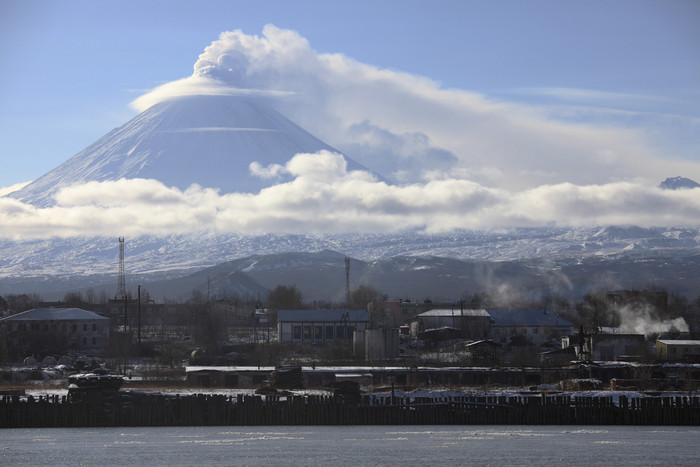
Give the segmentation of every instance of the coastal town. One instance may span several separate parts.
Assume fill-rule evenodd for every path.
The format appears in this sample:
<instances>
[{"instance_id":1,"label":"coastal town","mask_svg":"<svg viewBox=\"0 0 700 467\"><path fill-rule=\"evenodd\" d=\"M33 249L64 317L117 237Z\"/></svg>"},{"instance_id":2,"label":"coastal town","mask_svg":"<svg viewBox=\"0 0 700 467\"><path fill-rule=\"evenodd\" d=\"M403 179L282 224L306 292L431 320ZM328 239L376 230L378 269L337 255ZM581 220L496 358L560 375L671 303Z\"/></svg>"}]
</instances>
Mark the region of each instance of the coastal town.
<instances>
[{"instance_id":1,"label":"coastal town","mask_svg":"<svg viewBox=\"0 0 700 467\"><path fill-rule=\"evenodd\" d=\"M267 300L273 307L251 302L249 308L221 300L190 304L160 304L139 297L80 307L55 302L13 314L7 309L0 323L3 340L0 391L4 426L29 426L39 423L103 425L105 418L92 419L73 414L63 421L60 415L38 416L44 423L18 414L18 404L39 404L45 411L66 404L99 404L113 399L108 423L125 424L211 423L256 424L298 423L552 423L699 424L700 342L679 320L666 319L671 324L651 334L624 332L623 328L575 322L577 315L546 308L496 308L475 306L463 300L453 303L371 300L362 308L282 308L290 304L302 304L293 287L281 287ZM597 319L607 324L617 310L660 309L660 315L668 316L668 293L656 290L608 292L603 296L607 307ZM215 418L178 416L179 423L162 412L173 396L190 400L189 413L220 413ZM146 398L161 409L144 420L132 409ZM303 403L308 415L290 417L280 406ZM201 409L202 397L219 409ZM177 313L192 320L175 324Z\"/></svg>"}]
</instances>

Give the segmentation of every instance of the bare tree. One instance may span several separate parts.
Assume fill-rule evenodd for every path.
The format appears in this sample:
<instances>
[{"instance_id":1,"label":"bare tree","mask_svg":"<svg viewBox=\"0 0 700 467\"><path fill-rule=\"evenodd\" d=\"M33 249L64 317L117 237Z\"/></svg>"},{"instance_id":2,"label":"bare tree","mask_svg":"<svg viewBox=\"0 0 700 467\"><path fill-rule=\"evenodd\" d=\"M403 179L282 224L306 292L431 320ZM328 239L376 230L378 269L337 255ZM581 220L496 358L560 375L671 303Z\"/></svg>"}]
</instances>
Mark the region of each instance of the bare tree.
<instances>
[{"instance_id":1,"label":"bare tree","mask_svg":"<svg viewBox=\"0 0 700 467\"><path fill-rule=\"evenodd\" d=\"M381 293L371 286L365 285L360 285L351 292L351 307L357 309L366 309L369 303L386 300L387 296Z\"/></svg>"},{"instance_id":2,"label":"bare tree","mask_svg":"<svg viewBox=\"0 0 700 467\"><path fill-rule=\"evenodd\" d=\"M299 309L303 307L303 302L301 293L298 290L295 285L289 286L279 285L274 289L272 290L268 298L268 307L275 312L281 309Z\"/></svg>"}]
</instances>

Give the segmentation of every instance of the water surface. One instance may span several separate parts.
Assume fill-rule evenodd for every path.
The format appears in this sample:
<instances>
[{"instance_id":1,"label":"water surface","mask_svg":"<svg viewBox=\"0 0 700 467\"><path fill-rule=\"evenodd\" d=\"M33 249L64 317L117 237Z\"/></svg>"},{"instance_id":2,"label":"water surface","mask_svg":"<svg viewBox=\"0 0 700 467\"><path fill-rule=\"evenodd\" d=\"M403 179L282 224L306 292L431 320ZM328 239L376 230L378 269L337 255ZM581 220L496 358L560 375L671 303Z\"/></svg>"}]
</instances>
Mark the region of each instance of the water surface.
<instances>
[{"instance_id":1,"label":"water surface","mask_svg":"<svg viewBox=\"0 0 700 467\"><path fill-rule=\"evenodd\" d=\"M137 465L160 466L191 465L367 465L491 465L495 466L582 465L646 466L657 465L700 466L700 450L697 445L700 427L503 426L298 426L294 427L194 427L43 429L0 429L0 465Z\"/></svg>"}]
</instances>

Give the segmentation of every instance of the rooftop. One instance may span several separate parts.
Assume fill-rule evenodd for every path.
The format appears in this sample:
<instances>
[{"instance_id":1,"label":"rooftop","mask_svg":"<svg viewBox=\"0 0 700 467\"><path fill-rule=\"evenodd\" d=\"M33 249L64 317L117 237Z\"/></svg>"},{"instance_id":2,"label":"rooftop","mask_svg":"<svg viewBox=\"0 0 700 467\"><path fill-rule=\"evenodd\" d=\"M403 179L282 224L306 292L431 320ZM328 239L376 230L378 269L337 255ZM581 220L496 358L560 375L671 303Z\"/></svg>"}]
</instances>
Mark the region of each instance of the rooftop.
<instances>
[{"instance_id":1,"label":"rooftop","mask_svg":"<svg viewBox=\"0 0 700 467\"><path fill-rule=\"evenodd\" d=\"M40 321L73 320L108 320L108 318L103 317L93 312L77 308L38 308L26 311L1 319L0 322L33 320Z\"/></svg>"},{"instance_id":2,"label":"rooftop","mask_svg":"<svg viewBox=\"0 0 700 467\"><path fill-rule=\"evenodd\" d=\"M700 340L693 340L681 339L677 340L669 339L660 339L656 342L664 343L662 344L669 345L700 345Z\"/></svg>"},{"instance_id":3,"label":"rooftop","mask_svg":"<svg viewBox=\"0 0 700 467\"><path fill-rule=\"evenodd\" d=\"M504 309L489 309L488 313L492 318L494 326L513 326L536 327L548 326L561 327L569 327L574 328L570 322L554 313L548 311L544 309L516 309L512 310Z\"/></svg>"},{"instance_id":4,"label":"rooftop","mask_svg":"<svg viewBox=\"0 0 700 467\"><path fill-rule=\"evenodd\" d=\"M323 309L321 310L278 310L278 321L283 322L332 322L339 323L343 321L343 315L347 312L347 322L351 323L360 322L369 322L369 315L367 310L353 310L331 309Z\"/></svg>"},{"instance_id":5,"label":"rooftop","mask_svg":"<svg viewBox=\"0 0 700 467\"><path fill-rule=\"evenodd\" d=\"M469 317L489 317L489 313L483 309L458 309L433 309L417 315L419 317L458 317L462 316Z\"/></svg>"}]
</instances>

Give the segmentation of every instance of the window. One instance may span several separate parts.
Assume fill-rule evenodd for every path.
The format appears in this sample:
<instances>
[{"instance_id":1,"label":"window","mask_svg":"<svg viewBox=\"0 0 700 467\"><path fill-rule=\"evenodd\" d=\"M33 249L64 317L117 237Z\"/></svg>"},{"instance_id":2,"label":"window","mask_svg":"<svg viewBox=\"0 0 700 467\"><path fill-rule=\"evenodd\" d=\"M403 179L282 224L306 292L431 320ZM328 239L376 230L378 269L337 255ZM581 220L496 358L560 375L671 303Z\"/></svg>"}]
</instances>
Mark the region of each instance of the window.
<instances>
[{"instance_id":1,"label":"window","mask_svg":"<svg viewBox=\"0 0 700 467\"><path fill-rule=\"evenodd\" d=\"M97 344L97 340L94 336L92 339L92 344L95 345Z\"/></svg>"},{"instance_id":2,"label":"window","mask_svg":"<svg viewBox=\"0 0 700 467\"><path fill-rule=\"evenodd\" d=\"M292 336L294 340L300 340L302 336L301 327L300 325L296 325L292 327L292 332L293 336Z\"/></svg>"},{"instance_id":3,"label":"window","mask_svg":"<svg viewBox=\"0 0 700 467\"><path fill-rule=\"evenodd\" d=\"M77 331L77 326L76 324L72 324L72 330L73 332Z\"/></svg>"},{"instance_id":4,"label":"window","mask_svg":"<svg viewBox=\"0 0 700 467\"><path fill-rule=\"evenodd\" d=\"M323 327L320 325L316 325L314 329L314 340L318 340L319 341L323 340Z\"/></svg>"},{"instance_id":5,"label":"window","mask_svg":"<svg viewBox=\"0 0 700 467\"><path fill-rule=\"evenodd\" d=\"M93 332L97 331L97 327L96 324L93 323L92 326L92 330Z\"/></svg>"},{"instance_id":6,"label":"window","mask_svg":"<svg viewBox=\"0 0 700 467\"><path fill-rule=\"evenodd\" d=\"M88 330L88 326L87 323L84 323L83 326L83 331L87 331Z\"/></svg>"},{"instance_id":7,"label":"window","mask_svg":"<svg viewBox=\"0 0 700 467\"><path fill-rule=\"evenodd\" d=\"M532 334L538 334L539 330L539 328L536 328L532 329Z\"/></svg>"},{"instance_id":8,"label":"window","mask_svg":"<svg viewBox=\"0 0 700 467\"><path fill-rule=\"evenodd\" d=\"M333 340L334 338L334 329L333 325L326 325L325 338L327 340Z\"/></svg>"},{"instance_id":9,"label":"window","mask_svg":"<svg viewBox=\"0 0 700 467\"><path fill-rule=\"evenodd\" d=\"M311 326L307 325L304 325L303 328L303 340L311 340Z\"/></svg>"}]
</instances>

